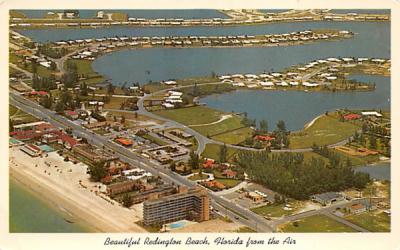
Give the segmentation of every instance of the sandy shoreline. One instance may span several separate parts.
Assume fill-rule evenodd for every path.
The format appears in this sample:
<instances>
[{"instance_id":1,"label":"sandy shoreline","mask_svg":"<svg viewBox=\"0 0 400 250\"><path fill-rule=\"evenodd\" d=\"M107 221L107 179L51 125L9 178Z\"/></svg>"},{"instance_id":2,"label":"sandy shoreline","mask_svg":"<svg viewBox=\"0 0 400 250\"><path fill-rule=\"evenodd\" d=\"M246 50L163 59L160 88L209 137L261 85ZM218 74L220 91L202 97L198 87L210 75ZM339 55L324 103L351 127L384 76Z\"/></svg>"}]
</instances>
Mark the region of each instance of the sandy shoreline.
<instances>
[{"instance_id":1,"label":"sandy shoreline","mask_svg":"<svg viewBox=\"0 0 400 250\"><path fill-rule=\"evenodd\" d=\"M139 209L127 209L115 203L113 204L88 189L95 185L87 180L86 169L84 165L79 164L75 165L69 162L63 162L61 157L55 153L50 153L48 157L39 158L41 157L31 158L17 148L10 148L10 154L9 165L10 177L16 180L31 191L37 194L42 198L54 204L64 212L69 215L68 218L80 225L86 226L90 231L99 232L147 232L143 229L134 223L142 218ZM86 189L79 185L79 179L87 187ZM68 169L72 169L71 173Z\"/></svg>"}]
</instances>

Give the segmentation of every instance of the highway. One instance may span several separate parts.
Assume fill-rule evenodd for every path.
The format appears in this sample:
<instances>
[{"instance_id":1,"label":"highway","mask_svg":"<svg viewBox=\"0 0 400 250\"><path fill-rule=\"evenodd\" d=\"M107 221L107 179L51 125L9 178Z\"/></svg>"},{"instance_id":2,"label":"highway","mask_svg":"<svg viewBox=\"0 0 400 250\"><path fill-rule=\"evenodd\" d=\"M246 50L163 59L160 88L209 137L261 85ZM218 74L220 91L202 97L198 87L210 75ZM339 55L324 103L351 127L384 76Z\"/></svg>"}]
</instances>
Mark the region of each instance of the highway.
<instances>
[{"instance_id":1,"label":"highway","mask_svg":"<svg viewBox=\"0 0 400 250\"><path fill-rule=\"evenodd\" d=\"M160 165L156 162L139 156L125 148L110 141L105 137L98 135L91 131L86 129L81 126L76 124L62 116L58 115L53 111L46 109L38 104L25 98L14 92L10 92L10 104L15 106L23 111L48 122L59 128L71 128L73 135L84 138L91 144L100 147L104 147L114 152L119 156L121 160L125 161L134 166L137 166L151 173L156 176L160 176L165 182L192 187L197 184L179 175ZM262 217L226 199L215 194L211 191L207 190L211 199L212 206L220 211L225 213L228 217L259 232L273 232L274 228Z\"/></svg>"}]
</instances>

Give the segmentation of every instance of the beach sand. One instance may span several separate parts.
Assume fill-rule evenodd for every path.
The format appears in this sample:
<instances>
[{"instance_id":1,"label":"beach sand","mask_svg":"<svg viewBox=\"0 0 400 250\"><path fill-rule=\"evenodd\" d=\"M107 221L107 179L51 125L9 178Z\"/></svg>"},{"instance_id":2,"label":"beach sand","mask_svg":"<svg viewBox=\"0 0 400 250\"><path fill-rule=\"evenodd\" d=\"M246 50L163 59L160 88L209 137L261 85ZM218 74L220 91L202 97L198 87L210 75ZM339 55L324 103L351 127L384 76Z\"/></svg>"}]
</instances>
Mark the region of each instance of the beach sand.
<instances>
[{"instance_id":1,"label":"beach sand","mask_svg":"<svg viewBox=\"0 0 400 250\"><path fill-rule=\"evenodd\" d=\"M74 164L70 162L64 162L62 157L55 152L49 153L47 157L30 157L19 149L19 147L13 147L9 152L10 178L13 178L25 186L45 199L50 201L55 204L69 215L68 219L83 225L87 225L95 232L147 232L142 228L134 223L142 219L142 211L134 208L128 209L113 201L103 194L98 192L100 183L89 182L89 176L86 172L86 167L83 163Z\"/></svg>"}]
</instances>

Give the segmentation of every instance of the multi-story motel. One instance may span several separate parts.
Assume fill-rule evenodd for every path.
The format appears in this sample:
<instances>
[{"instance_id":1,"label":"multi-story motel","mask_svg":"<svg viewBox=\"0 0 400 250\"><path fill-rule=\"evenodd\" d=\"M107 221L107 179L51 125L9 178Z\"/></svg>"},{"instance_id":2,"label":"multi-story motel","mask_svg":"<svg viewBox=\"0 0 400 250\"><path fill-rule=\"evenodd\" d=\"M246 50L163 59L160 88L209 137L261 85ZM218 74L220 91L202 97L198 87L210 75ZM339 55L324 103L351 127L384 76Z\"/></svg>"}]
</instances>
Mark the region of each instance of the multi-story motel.
<instances>
[{"instance_id":1,"label":"multi-story motel","mask_svg":"<svg viewBox=\"0 0 400 250\"><path fill-rule=\"evenodd\" d=\"M143 218L144 225L159 225L185 219L193 219L200 222L209 220L209 211L210 201L206 191L200 188L194 188L188 189L185 187L180 187L179 193L154 200L148 200L144 202L143 211Z\"/></svg>"}]
</instances>

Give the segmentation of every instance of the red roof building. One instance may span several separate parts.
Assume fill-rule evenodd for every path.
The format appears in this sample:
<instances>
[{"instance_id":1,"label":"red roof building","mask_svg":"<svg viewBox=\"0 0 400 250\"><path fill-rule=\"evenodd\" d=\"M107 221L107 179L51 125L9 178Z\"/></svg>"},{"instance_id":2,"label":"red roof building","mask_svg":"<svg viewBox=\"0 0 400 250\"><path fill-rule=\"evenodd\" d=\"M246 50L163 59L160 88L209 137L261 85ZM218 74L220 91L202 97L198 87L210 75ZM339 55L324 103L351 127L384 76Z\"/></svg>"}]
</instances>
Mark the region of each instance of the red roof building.
<instances>
[{"instance_id":1,"label":"red roof building","mask_svg":"<svg viewBox=\"0 0 400 250\"><path fill-rule=\"evenodd\" d=\"M211 181L205 181L204 184L206 187L211 188L216 187L214 188L221 189L219 190L225 189L225 185L219 182L214 180L209 180Z\"/></svg>"},{"instance_id":2,"label":"red roof building","mask_svg":"<svg viewBox=\"0 0 400 250\"><path fill-rule=\"evenodd\" d=\"M103 184L110 184L113 178L111 177L113 176L106 176L102 178L101 181Z\"/></svg>"},{"instance_id":3,"label":"red roof building","mask_svg":"<svg viewBox=\"0 0 400 250\"><path fill-rule=\"evenodd\" d=\"M228 178L235 178L237 176L237 172L236 171L228 170L230 169L226 170L223 172L223 176L224 175Z\"/></svg>"},{"instance_id":4,"label":"red roof building","mask_svg":"<svg viewBox=\"0 0 400 250\"><path fill-rule=\"evenodd\" d=\"M129 139L121 138L117 138L116 141L120 144L127 147L130 146L134 145L133 144L133 141Z\"/></svg>"},{"instance_id":5,"label":"red roof building","mask_svg":"<svg viewBox=\"0 0 400 250\"><path fill-rule=\"evenodd\" d=\"M215 162L215 160L213 159L206 159L204 163L203 164L203 168L210 169L212 169Z\"/></svg>"},{"instance_id":6,"label":"red roof building","mask_svg":"<svg viewBox=\"0 0 400 250\"><path fill-rule=\"evenodd\" d=\"M48 92L44 91L32 91L28 94L31 95L38 95L43 96L48 94Z\"/></svg>"},{"instance_id":7,"label":"red roof building","mask_svg":"<svg viewBox=\"0 0 400 250\"><path fill-rule=\"evenodd\" d=\"M44 133L40 131L32 130L21 130L23 131L18 131L10 132L9 135L18 140L23 141L31 140L33 139L40 138Z\"/></svg>"},{"instance_id":8,"label":"red roof building","mask_svg":"<svg viewBox=\"0 0 400 250\"><path fill-rule=\"evenodd\" d=\"M356 120L361 118L361 115L357 114L348 114L343 116L344 120Z\"/></svg>"},{"instance_id":9,"label":"red roof building","mask_svg":"<svg viewBox=\"0 0 400 250\"><path fill-rule=\"evenodd\" d=\"M255 138L260 141L271 141L275 139L275 138L270 136L264 135L256 135L256 136Z\"/></svg>"},{"instance_id":10,"label":"red roof building","mask_svg":"<svg viewBox=\"0 0 400 250\"><path fill-rule=\"evenodd\" d=\"M79 113L76 111L74 111L68 110L64 112L67 117L71 119L78 119L79 117Z\"/></svg>"}]
</instances>

